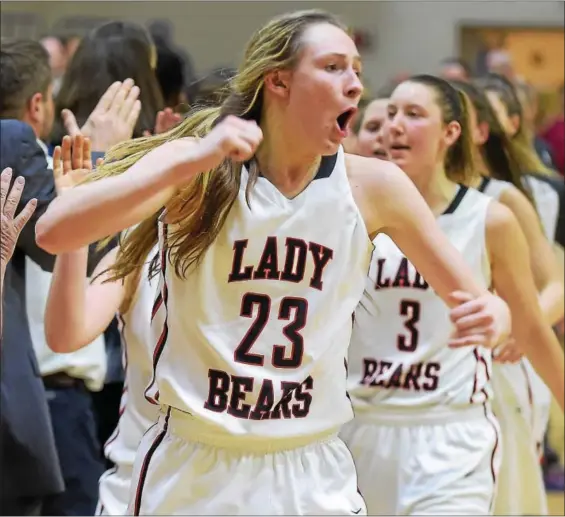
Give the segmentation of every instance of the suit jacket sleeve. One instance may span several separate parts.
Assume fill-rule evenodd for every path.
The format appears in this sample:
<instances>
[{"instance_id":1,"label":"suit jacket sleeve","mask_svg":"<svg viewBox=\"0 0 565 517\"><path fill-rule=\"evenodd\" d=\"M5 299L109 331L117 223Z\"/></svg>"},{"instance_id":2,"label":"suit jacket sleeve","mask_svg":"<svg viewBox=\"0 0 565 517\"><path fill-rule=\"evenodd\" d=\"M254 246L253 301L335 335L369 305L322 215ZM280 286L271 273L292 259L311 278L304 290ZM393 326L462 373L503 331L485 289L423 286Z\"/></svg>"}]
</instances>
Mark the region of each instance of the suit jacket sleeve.
<instances>
[{"instance_id":1,"label":"suit jacket sleeve","mask_svg":"<svg viewBox=\"0 0 565 517\"><path fill-rule=\"evenodd\" d=\"M44 152L37 143L30 127L29 132L24 130L19 141L14 142L14 163L9 165L13 168L13 178L23 176L26 182L17 212L21 211L31 198L37 198L37 207L29 222L23 228L16 246L27 255L43 269L49 271L53 271L55 257L42 249L36 244L35 235L35 226L38 220L44 213L49 205L56 198L56 193L52 171L48 167Z\"/></svg>"},{"instance_id":2,"label":"suit jacket sleeve","mask_svg":"<svg viewBox=\"0 0 565 517\"><path fill-rule=\"evenodd\" d=\"M23 176L26 182L18 208L17 213L33 198L37 198L37 207L29 222L23 228L17 243L17 248L39 265L43 270L53 272L55 257L42 249L36 244L35 233L35 226L38 220L45 212L50 204L56 197L55 185L52 170L48 168L44 152L38 144L31 127L19 122L18 131L1 132L11 141L12 148L7 160L2 159L2 167L12 166L14 179L18 176ZM90 274L104 254L117 244L115 239L103 252L95 252L96 244L91 245L90 249L88 270ZM93 160L99 155L95 154Z\"/></svg>"}]
</instances>

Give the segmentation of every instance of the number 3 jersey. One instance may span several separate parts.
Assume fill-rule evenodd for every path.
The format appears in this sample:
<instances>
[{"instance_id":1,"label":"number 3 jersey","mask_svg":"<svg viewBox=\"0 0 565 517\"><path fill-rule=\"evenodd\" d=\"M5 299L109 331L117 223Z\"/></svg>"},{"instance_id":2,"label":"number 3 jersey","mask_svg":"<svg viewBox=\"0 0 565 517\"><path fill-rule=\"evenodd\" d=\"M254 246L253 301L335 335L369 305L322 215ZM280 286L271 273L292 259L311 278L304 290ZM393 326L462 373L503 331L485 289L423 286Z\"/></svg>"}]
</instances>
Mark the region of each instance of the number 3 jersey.
<instances>
[{"instance_id":1,"label":"number 3 jersey","mask_svg":"<svg viewBox=\"0 0 565 517\"><path fill-rule=\"evenodd\" d=\"M354 317L354 327L349 356L349 375L348 386L356 414L384 409L403 410L432 408L442 406L461 407L484 402L490 397L489 379L491 368L490 352L480 347L448 348L448 340L454 328L449 318L449 308L427 283L388 236L380 235L374 240L375 248L363 297ZM450 241L463 256L474 275L475 282L484 287L490 286L490 268L485 240L487 211L490 199L475 190L460 187L450 205L438 219L438 223Z\"/></svg>"},{"instance_id":2,"label":"number 3 jersey","mask_svg":"<svg viewBox=\"0 0 565 517\"><path fill-rule=\"evenodd\" d=\"M293 199L286 198L264 177L260 175L246 200L248 170L243 168L239 193L218 236L197 267L190 270L184 279L177 276L169 260L162 260L161 289L153 323L154 337L157 343L154 353L155 381L147 390L147 396L166 406L176 408L229 434L287 438L320 433L336 428L353 417L346 384L346 358L352 330L352 315L362 295L373 246L352 195L347 176L342 148L336 155L323 158L316 176L304 191ZM161 223L161 247L165 248L171 226Z\"/></svg>"}]
</instances>

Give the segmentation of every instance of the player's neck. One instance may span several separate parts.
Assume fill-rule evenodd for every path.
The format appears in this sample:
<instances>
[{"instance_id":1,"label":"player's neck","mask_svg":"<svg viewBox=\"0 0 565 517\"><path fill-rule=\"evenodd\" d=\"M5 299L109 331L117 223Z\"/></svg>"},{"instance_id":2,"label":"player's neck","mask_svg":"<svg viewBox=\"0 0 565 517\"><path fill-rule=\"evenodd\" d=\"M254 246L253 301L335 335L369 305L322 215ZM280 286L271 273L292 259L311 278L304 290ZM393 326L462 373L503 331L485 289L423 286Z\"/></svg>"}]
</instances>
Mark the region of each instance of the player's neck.
<instances>
[{"instance_id":1,"label":"player's neck","mask_svg":"<svg viewBox=\"0 0 565 517\"><path fill-rule=\"evenodd\" d=\"M308 185L315 175L320 163L321 156L304 148L301 143L294 140L292 133L279 125L275 126L268 118L261 126L263 133L263 141L257 152L256 157L262 175L268 179L287 197L293 197L299 193Z\"/></svg>"},{"instance_id":2,"label":"player's neck","mask_svg":"<svg viewBox=\"0 0 565 517\"><path fill-rule=\"evenodd\" d=\"M477 171L480 176L487 176L487 177L491 175L489 169L481 151L477 150L475 161L477 167Z\"/></svg>"},{"instance_id":3,"label":"player's neck","mask_svg":"<svg viewBox=\"0 0 565 517\"><path fill-rule=\"evenodd\" d=\"M436 217L442 214L452 201L457 189L457 184L449 179L447 177L444 170L441 168L427 175L419 175L416 179L412 178L413 181L420 193Z\"/></svg>"}]
</instances>

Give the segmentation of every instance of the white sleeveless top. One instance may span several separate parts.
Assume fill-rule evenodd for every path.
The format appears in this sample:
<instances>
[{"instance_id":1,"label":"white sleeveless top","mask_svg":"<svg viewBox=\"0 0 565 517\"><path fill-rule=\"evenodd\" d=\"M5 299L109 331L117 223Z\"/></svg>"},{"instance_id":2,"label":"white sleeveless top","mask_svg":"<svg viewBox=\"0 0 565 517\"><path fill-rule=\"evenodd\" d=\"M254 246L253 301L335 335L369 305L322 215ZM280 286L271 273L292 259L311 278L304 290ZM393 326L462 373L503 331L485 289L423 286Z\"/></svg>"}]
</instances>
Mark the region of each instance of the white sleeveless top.
<instances>
[{"instance_id":1,"label":"white sleeveless top","mask_svg":"<svg viewBox=\"0 0 565 517\"><path fill-rule=\"evenodd\" d=\"M159 408L145 399L144 393L152 377L152 359L154 344L150 329L153 306L157 295L158 277L149 280L149 268L151 259L158 250L157 246L150 254L141 274L137 290L129 310L123 314L118 314L118 318L121 337L125 378L124 389L120 406L120 418L116 429L104 446L105 456L118 466L133 466L139 442L146 430L158 420Z\"/></svg>"},{"instance_id":2,"label":"white sleeveless top","mask_svg":"<svg viewBox=\"0 0 565 517\"><path fill-rule=\"evenodd\" d=\"M508 410L516 410L533 415L532 409L533 405L549 406L551 399L550 391L535 370L527 358L523 358L516 364L506 364L494 363L492 382L496 403L494 407L495 412L502 418ZM530 188L547 238L553 243L555 238L555 228L557 223L558 199L555 199L556 193L551 187L540 180L524 176L524 180ZM512 185L509 183L491 178L484 178L479 189L496 200L500 199L501 194ZM544 434L535 428L537 424L532 418L532 429L534 434Z\"/></svg>"},{"instance_id":3,"label":"white sleeveless top","mask_svg":"<svg viewBox=\"0 0 565 517\"><path fill-rule=\"evenodd\" d=\"M380 411L387 409L397 410L461 408L483 403L490 397L489 379L491 368L491 353L483 347L450 349L447 345L453 326L449 318L449 308L427 283L388 236L379 234L374 241L375 247L363 298L355 314L354 330L349 355L349 391L356 414ZM492 282L486 244L486 218L490 199L475 190L460 186L457 194L438 222L450 241L465 259L479 285L488 288Z\"/></svg>"},{"instance_id":4,"label":"white sleeveless top","mask_svg":"<svg viewBox=\"0 0 565 517\"><path fill-rule=\"evenodd\" d=\"M290 438L332 431L353 417L346 389L346 357L351 334L353 312L362 295L372 249L365 225L353 198L346 171L344 153L342 147L337 154L323 159L316 177L303 192L290 201L261 175L251 190L249 207L246 198L248 171L243 168L239 193L218 236L197 267L191 270L185 280L176 276L170 262L163 263L162 281L163 302L162 313L154 319L156 383L149 387L147 394L160 403L188 413L201 422L226 435ZM170 225L162 224L162 247L166 247L166 237Z\"/></svg>"},{"instance_id":5,"label":"white sleeveless top","mask_svg":"<svg viewBox=\"0 0 565 517\"><path fill-rule=\"evenodd\" d=\"M532 176L523 176L523 183L530 189L546 236L551 243L555 243L556 237L556 232L560 206L559 194L551 185L536 177Z\"/></svg>"},{"instance_id":6,"label":"white sleeveless top","mask_svg":"<svg viewBox=\"0 0 565 517\"><path fill-rule=\"evenodd\" d=\"M556 230L559 213L559 194L547 183L533 176L523 176L522 181L525 187L530 191L534 201L536 210L541 221L544 233L551 243L555 243ZM502 193L506 190L512 187L510 183L492 178L485 177L478 189L478 190L495 199L499 200Z\"/></svg>"}]
</instances>

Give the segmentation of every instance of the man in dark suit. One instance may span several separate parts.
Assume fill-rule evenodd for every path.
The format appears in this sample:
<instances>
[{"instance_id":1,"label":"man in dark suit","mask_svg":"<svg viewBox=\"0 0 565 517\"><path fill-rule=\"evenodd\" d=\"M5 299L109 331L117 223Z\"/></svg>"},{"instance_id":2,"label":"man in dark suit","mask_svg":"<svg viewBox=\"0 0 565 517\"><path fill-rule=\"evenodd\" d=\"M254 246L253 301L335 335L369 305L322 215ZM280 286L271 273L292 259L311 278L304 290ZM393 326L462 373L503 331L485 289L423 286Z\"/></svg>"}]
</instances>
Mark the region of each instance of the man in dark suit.
<instances>
[{"instance_id":1,"label":"man in dark suit","mask_svg":"<svg viewBox=\"0 0 565 517\"><path fill-rule=\"evenodd\" d=\"M0 510L3 515L39 515L44 498L63 491L64 487L52 430L43 382L40 376L30 336L26 313L25 296L25 259L26 255L43 268L52 271L55 259L35 244L35 223L55 197L54 180L48 168L44 152L36 141L36 136L29 125L15 120L0 120L0 170L11 166L14 176L24 176L26 183L19 207L25 206L30 199L37 198L37 208L27 225L23 228L11 261L7 264L4 285L3 315L4 321L1 352L0 459Z\"/></svg>"},{"instance_id":2,"label":"man in dark suit","mask_svg":"<svg viewBox=\"0 0 565 517\"><path fill-rule=\"evenodd\" d=\"M13 177L23 176L26 182L19 209L31 198L37 198L37 207L33 217L22 231L5 277L2 356L0 453L0 509L2 514L15 515L37 514L42 511L44 515L93 515L98 497L98 479L104 468L95 434L94 418L85 381L80 376L68 373L64 363L73 354L61 355L55 371L45 372L46 365L37 360L37 346L41 346L50 354L43 335L41 305L31 314L26 297L26 282L37 282L53 270L55 258L38 247L35 241L35 224L57 194L44 140L50 134L54 116L51 73L46 52L37 41L21 40L1 43L0 78L1 166L13 168ZM116 143L130 138L137 118L122 108L134 81L113 84L102 98L83 127L79 129L72 113L67 112L64 117L70 134L81 132L90 138L93 151L103 152ZM105 252L96 253L94 245L89 256L90 273ZM45 283L40 283L31 291L46 300ZM139 109L138 103L133 103L131 109Z\"/></svg>"}]
</instances>

